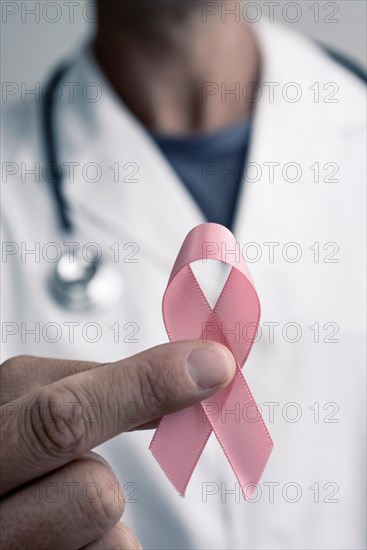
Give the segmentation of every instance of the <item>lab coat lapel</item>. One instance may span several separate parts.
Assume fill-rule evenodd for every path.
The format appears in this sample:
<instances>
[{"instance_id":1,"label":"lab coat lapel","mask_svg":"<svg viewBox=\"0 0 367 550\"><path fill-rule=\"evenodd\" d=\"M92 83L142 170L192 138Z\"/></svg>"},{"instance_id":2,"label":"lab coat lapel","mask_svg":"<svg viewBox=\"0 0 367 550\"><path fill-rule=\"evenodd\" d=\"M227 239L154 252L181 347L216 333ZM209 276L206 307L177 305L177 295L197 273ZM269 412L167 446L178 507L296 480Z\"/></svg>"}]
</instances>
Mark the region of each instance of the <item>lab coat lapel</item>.
<instances>
[{"instance_id":1,"label":"lab coat lapel","mask_svg":"<svg viewBox=\"0 0 367 550\"><path fill-rule=\"evenodd\" d=\"M59 110L61 133L64 141L61 148L61 154L85 166L98 160L102 175L99 181L92 183L82 178L77 184L67 183L67 192L74 211L75 219L94 220L94 225L109 233L115 228L116 239L134 240L141 250L156 262L164 266L168 276L179 248L187 232L194 226L204 221L203 216L193 199L146 131L117 97L93 60L90 53L86 52L73 69L73 79L85 86L89 82L97 82L102 91L100 101L88 104L80 96L75 105ZM82 117L80 126L82 135L71 135L68 127L77 117Z\"/></svg>"},{"instance_id":2,"label":"lab coat lapel","mask_svg":"<svg viewBox=\"0 0 367 550\"><path fill-rule=\"evenodd\" d=\"M287 29L272 28L272 25L258 25L257 30L263 58L263 71L261 81L262 97L255 106L252 138L234 225L234 232L245 255L262 303L262 316L264 320L287 316L289 321L297 314L310 311L310 299L314 300L321 285L315 275L315 264L311 261L313 252L309 248L315 242L336 240L335 229L337 225L328 203L337 198L334 184L315 181L315 162L319 167L321 180L324 176L323 165L335 160L337 125L332 117L336 113L335 104L314 103L314 92L309 88L315 84L315 70L307 72L307 63L314 63L319 69L320 74L319 85L323 83L322 63L320 53L301 37L294 40ZM299 101L293 102L286 100L285 96L292 98L294 93L301 94ZM274 100L269 95L269 87L274 84ZM309 286L300 287L302 281L309 281ZM293 257L298 254L301 260L292 262ZM291 80L296 86L289 86Z\"/></svg>"}]
</instances>

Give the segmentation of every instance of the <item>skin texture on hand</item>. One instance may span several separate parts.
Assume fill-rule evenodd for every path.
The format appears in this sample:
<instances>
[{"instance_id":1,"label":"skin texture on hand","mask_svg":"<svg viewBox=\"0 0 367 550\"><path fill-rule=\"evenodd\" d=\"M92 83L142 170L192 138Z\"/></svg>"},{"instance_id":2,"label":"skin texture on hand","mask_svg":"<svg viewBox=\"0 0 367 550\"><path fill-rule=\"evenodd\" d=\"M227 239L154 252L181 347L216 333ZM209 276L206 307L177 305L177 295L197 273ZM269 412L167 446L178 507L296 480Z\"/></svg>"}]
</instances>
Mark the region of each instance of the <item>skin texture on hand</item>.
<instances>
[{"instance_id":1,"label":"skin texture on hand","mask_svg":"<svg viewBox=\"0 0 367 550\"><path fill-rule=\"evenodd\" d=\"M115 363L103 364L22 356L8 360L0 367L0 516L1 522L0 547L4 549L21 548L34 549L124 548L141 548L138 540L129 528L119 521L124 511L124 501L122 487L118 491L119 499L111 487L118 487L118 480L108 463L91 449L120 433L156 425L160 417L200 402L229 384L235 372L235 362L229 350L220 344L186 341L162 345Z\"/></svg>"}]
</instances>

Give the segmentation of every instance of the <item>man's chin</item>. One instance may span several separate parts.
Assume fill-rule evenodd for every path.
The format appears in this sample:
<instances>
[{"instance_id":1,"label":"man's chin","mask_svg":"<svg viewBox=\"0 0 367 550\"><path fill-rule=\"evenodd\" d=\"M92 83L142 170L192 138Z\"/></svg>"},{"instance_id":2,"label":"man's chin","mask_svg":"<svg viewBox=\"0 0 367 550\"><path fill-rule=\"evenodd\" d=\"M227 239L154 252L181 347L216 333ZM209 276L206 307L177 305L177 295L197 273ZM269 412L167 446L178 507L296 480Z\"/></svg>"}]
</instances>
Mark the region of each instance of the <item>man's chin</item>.
<instances>
[{"instance_id":1,"label":"man's chin","mask_svg":"<svg viewBox=\"0 0 367 550\"><path fill-rule=\"evenodd\" d=\"M105 12L108 12L119 20L126 27L134 28L138 27L146 29L150 28L156 28L166 23L179 24L183 22L194 12L199 11L204 0L106 0L99 0L99 8Z\"/></svg>"}]
</instances>

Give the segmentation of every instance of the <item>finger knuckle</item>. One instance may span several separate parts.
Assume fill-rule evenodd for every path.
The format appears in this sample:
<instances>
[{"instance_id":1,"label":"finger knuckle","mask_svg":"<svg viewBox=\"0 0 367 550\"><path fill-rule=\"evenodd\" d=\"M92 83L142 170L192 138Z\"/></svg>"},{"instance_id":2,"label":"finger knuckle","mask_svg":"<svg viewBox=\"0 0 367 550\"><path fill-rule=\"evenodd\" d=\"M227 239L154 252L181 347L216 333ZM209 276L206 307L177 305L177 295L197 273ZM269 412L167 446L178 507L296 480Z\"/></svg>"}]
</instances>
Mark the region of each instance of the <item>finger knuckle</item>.
<instances>
[{"instance_id":1,"label":"finger knuckle","mask_svg":"<svg viewBox=\"0 0 367 550\"><path fill-rule=\"evenodd\" d=\"M168 399L167 396L167 384L164 377L157 365L148 359L144 358L139 364L136 370L137 380L137 387L138 399L142 408L142 415L152 419L161 415L161 413L165 408Z\"/></svg>"},{"instance_id":2,"label":"finger knuckle","mask_svg":"<svg viewBox=\"0 0 367 550\"><path fill-rule=\"evenodd\" d=\"M23 355L19 355L21 356L16 356L9 358L1 364L1 368L0 372L1 376L1 382L2 384L6 383L9 379L13 379L16 374L21 367L33 358L31 356Z\"/></svg>"},{"instance_id":3,"label":"finger knuckle","mask_svg":"<svg viewBox=\"0 0 367 550\"><path fill-rule=\"evenodd\" d=\"M33 360L33 356L27 355L18 355L9 358L2 363L1 368L3 370L13 370L21 365L23 365L29 361Z\"/></svg>"},{"instance_id":4,"label":"finger knuckle","mask_svg":"<svg viewBox=\"0 0 367 550\"><path fill-rule=\"evenodd\" d=\"M27 383L26 383L22 374L25 367L29 368L33 367L36 359L34 356L26 355L20 355L9 358L0 365L0 403L4 404L16 399L20 393L28 393Z\"/></svg>"},{"instance_id":5,"label":"finger knuckle","mask_svg":"<svg viewBox=\"0 0 367 550\"><path fill-rule=\"evenodd\" d=\"M120 519L124 511L124 496L123 491L113 471L108 465L96 460L89 460L79 465L80 473L79 479L81 488L79 502L78 501L81 516L88 526L92 526L98 534L102 534L113 527Z\"/></svg>"},{"instance_id":6,"label":"finger knuckle","mask_svg":"<svg viewBox=\"0 0 367 550\"><path fill-rule=\"evenodd\" d=\"M63 386L55 390L52 390L46 387L41 389L38 393L30 407L29 414L25 416L29 424L25 431L32 447L37 451L42 450L46 455L65 458L76 455L82 450L87 430L87 423L86 423L82 405L77 395L69 389Z\"/></svg>"},{"instance_id":7,"label":"finger knuckle","mask_svg":"<svg viewBox=\"0 0 367 550\"><path fill-rule=\"evenodd\" d=\"M127 548L133 550L142 550L142 548L139 541L134 533L125 523L120 522L115 525L113 529L105 536L103 540L105 547L110 548Z\"/></svg>"}]
</instances>

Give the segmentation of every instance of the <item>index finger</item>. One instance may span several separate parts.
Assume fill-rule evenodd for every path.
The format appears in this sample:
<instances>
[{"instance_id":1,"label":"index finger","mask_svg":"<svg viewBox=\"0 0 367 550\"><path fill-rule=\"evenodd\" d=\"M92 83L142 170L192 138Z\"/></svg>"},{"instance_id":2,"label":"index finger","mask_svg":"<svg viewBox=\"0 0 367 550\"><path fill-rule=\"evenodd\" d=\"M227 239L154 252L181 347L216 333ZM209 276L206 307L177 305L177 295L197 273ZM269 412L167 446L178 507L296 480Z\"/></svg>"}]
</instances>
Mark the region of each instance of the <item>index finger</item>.
<instances>
[{"instance_id":1,"label":"index finger","mask_svg":"<svg viewBox=\"0 0 367 550\"><path fill-rule=\"evenodd\" d=\"M74 374L102 366L102 363L86 361L48 358L25 355L21 355L7 359L0 367L0 406L15 400L29 393L37 390L44 386L52 383Z\"/></svg>"},{"instance_id":2,"label":"index finger","mask_svg":"<svg viewBox=\"0 0 367 550\"><path fill-rule=\"evenodd\" d=\"M232 354L223 345L212 342L185 341L162 345L127 359L67 377L1 407L0 442L0 478L7 481L0 489L1 494L67 463L118 434L160 417L200 402L227 385L233 377L236 366Z\"/></svg>"}]
</instances>

